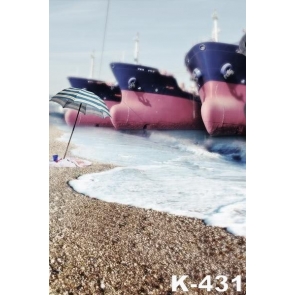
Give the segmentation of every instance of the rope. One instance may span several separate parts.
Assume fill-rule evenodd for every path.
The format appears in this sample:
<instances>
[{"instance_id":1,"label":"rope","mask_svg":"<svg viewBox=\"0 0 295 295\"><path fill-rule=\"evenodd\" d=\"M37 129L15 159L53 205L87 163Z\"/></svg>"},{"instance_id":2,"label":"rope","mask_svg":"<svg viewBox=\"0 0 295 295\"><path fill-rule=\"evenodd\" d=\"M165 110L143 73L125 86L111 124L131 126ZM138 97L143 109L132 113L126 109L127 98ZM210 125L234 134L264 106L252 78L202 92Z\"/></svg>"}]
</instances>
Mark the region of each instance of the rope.
<instances>
[{"instance_id":1,"label":"rope","mask_svg":"<svg viewBox=\"0 0 295 295\"><path fill-rule=\"evenodd\" d=\"M108 15L109 7L110 0L108 0L107 9L106 17L105 22L104 31L103 40L101 54L99 69L99 73L98 77L100 77L101 70L103 57L104 47L105 42L105 38L107 26Z\"/></svg>"}]
</instances>

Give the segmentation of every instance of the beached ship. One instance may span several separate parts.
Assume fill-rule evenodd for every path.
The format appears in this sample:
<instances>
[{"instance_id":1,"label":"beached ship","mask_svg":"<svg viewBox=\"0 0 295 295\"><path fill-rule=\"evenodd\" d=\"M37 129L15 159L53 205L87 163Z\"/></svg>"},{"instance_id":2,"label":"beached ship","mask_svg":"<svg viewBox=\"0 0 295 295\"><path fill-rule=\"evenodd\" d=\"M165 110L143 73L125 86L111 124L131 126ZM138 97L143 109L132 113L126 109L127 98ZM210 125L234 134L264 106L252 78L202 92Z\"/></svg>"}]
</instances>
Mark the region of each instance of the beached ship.
<instances>
[{"instance_id":1,"label":"beached ship","mask_svg":"<svg viewBox=\"0 0 295 295\"><path fill-rule=\"evenodd\" d=\"M78 77L72 77L71 75L68 79L72 87L79 88L84 88L87 90L92 92L98 96L103 99L109 110L115 105L121 103L121 91L118 85L111 84L104 81L94 79ZM101 118L95 115L89 114L85 115L81 114L76 125L109 127L114 127L110 119L111 118ZM65 113L64 119L68 125L74 125L75 119L78 111L70 109Z\"/></svg>"},{"instance_id":2,"label":"beached ship","mask_svg":"<svg viewBox=\"0 0 295 295\"><path fill-rule=\"evenodd\" d=\"M185 56L185 64L197 86L202 103L201 110L202 118L207 131L211 135L246 135L246 129L246 41L244 35L239 45L218 42L218 39L211 42L202 42L193 46ZM215 13L212 18L217 22L217 17Z\"/></svg>"},{"instance_id":3,"label":"beached ship","mask_svg":"<svg viewBox=\"0 0 295 295\"><path fill-rule=\"evenodd\" d=\"M111 69L118 83L121 90L122 98L121 103L115 105L110 109L112 123L116 129L204 129L200 111L201 105L200 97L195 94L183 90L179 87L176 80L173 76L162 74L155 68L134 64L115 62L111 64Z\"/></svg>"},{"instance_id":4,"label":"beached ship","mask_svg":"<svg viewBox=\"0 0 295 295\"><path fill-rule=\"evenodd\" d=\"M94 79L94 61L95 57L93 52L91 55L91 59L90 78L76 77L67 77L72 87L79 88L84 88L87 90L92 92L104 100L105 103L109 110L116 104L120 103L121 99L121 93L120 89L117 85L100 80ZM86 115L79 115L79 118L76 125L98 126L105 127L113 127L112 123L109 117L105 118L101 118L95 115L88 114ZM108 0L107 3L106 15L103 32L103 38L101 54L99 70L99 77L100 75L103 59L105 40L106 34L106 30L108 19L110 0ZM65 115L65 120L68 125L74 125L75 119L76 119L77 111L73 110L68 110Z\"/></svg>"}]
</instances>

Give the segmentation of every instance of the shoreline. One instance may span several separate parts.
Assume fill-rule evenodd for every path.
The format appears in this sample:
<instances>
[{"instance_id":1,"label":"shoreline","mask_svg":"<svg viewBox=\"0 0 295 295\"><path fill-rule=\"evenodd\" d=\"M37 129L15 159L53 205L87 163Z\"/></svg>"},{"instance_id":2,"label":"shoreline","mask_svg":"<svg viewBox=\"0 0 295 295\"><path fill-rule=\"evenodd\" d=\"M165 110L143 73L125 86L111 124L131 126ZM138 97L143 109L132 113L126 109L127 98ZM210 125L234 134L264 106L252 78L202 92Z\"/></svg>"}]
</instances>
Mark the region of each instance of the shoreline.
<instances>
[{"instance_id":1,"label":"shoreline","mask_svg":"<svg viewBox=\"0 0 295 295\"><path fill-rule=\"evenodd\" d=\"M203 221L199 219L174 215L167 213L97 200L75 192L67 183L83 174L98 172L114 168L114 165L96 163L91 160L92 166L82 167L49 167L49 261L50 273L49 282L51 294L171 294L171 281L172 275L188 275L185 283L191 292L176 292L180 294L208 294L208 290L189 287L191 283L199 282L207 275L211 275L213 287L217 286L214 278L219 275L228 276L228 292L236 292L236 288L230 281L238 275L242 275L242 291L238 294L245 294L246 268L246 238L232 235L222 228L205 225ZM49 158L54 154L62 155L65 150L67 143L56 140L63 134L55 125L49 125ZM69 157L75 144L71 144L68 153ZM100 289L102 279L106 289ZM221 293L213 290L209 294L219 294Z\"/></svg>"}]
</instances>

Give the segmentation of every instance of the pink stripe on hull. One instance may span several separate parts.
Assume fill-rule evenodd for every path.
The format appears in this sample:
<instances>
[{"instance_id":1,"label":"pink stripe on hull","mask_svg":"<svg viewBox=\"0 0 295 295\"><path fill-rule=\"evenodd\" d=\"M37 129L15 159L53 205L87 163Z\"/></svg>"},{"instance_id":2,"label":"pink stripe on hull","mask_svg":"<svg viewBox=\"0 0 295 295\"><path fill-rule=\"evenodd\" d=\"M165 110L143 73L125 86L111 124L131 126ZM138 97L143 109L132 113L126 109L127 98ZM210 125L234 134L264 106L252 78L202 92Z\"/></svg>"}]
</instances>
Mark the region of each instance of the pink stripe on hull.
<instances>
[{"instance_id":1,"label":"pink stripe on hull","mask_svg":"<svg viewBox=\"0 0 295 295\"><path fill-rule=\"evenodd\" d=\"M113 125L109 117L105 118L100 117L97 115L92 114L88 114L84 115L83 113L80 113L77 121L76 126L92 126L109 127L113 127ZM73 126L76 119L77 113L77 111L72 109L68 109L65 114L64 117L65 121L67 125ZM109 109L110 110L114 105L118 104L118 102L110 101L105 101L106 104Z\"/></svg>"},{"instance_id":2,"label":"pink stripe on hull","mask_svg":"<svg viewBox=\"0 0 295 295\"><path fill-rule=\"evenodd\" d=\"M201 112L203 121L207 131L211 135L246 135L246 86L239 84L231 84L223 82L211 81L204 84L204 86L198 91L202 102Z\"/></svg>"},{"instance_id":3,"label":"pink stripe on hull","mask_svg":"<svg viewBox=\"0 0 295 295\"><path fill-rule=\"evenodd\" d=\"M111 109L111 121L116 129L198 129L205 129L201 118L200 105L197 101L190 100L177 97L164 95L140 92L136 92L127 90L122 90L122 101Z\"/></svg>"}]
</instances>

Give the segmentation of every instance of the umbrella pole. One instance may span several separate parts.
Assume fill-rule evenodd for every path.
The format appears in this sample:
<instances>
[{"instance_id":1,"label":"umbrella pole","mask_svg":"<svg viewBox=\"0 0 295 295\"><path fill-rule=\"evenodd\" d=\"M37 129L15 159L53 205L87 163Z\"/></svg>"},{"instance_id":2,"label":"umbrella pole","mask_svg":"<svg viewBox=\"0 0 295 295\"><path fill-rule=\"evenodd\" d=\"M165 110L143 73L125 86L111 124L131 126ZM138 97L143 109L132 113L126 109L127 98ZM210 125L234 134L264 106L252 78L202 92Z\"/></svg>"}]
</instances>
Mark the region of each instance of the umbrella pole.
<instances>
[{"instance_id":1,"label":"umbrella pole","mask_svg":"<svg viewBox=\"0 0 295 295\"><path fill-rule=\"evenodd\" d=\"M80 109L82 105L82 102L79 107L79 108L76 118L72 131L68 144L64 155L64 159L65 159L68 149L72 136L73 132L75 128L79 113Z\"/></svg>"}]
</instances>

